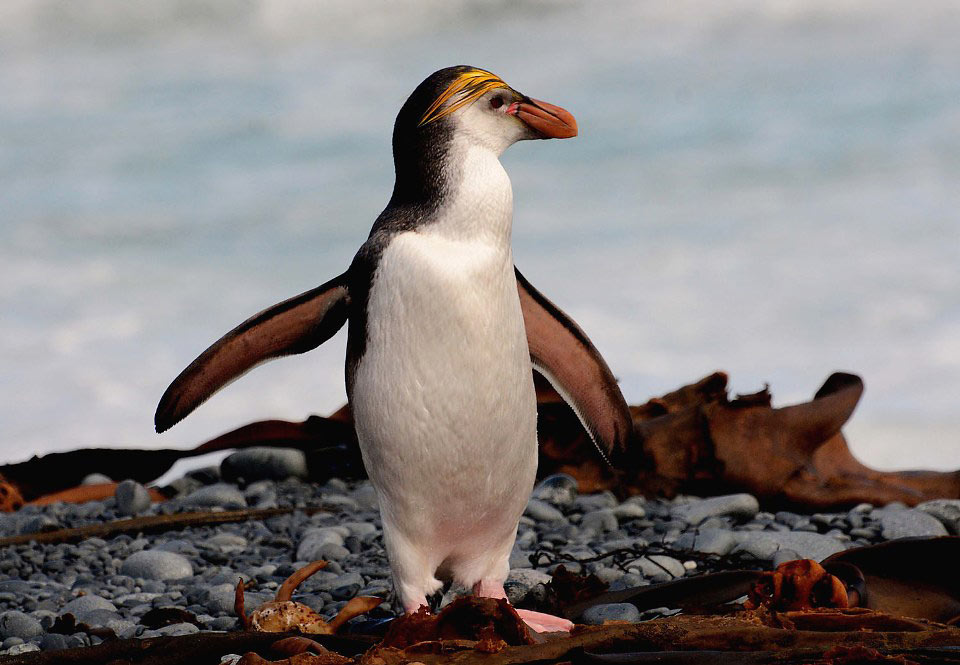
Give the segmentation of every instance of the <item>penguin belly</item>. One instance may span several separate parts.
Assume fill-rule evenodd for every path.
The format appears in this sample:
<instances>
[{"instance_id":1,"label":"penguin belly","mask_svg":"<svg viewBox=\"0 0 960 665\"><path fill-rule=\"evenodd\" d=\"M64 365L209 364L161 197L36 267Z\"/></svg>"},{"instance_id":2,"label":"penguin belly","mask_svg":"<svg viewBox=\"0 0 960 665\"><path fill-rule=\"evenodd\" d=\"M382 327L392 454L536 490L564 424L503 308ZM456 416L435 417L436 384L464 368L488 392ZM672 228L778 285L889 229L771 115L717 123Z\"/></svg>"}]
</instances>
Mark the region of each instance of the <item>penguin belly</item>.
<instances>
[{"instance_id":1,"label":"penguin belly","mask_svg":"<svg viewBox=\"0 0 960 665\"><path fill-rule=\"evenodd\" d=\"M415 610L448 579L470 587L482 580L500 584L506 577L518 522L534 484L537 462L536 403L531 364L509 245L449 239L420 231L398 234L383 251L373 277L367 307L366 347L354 373L351 403L365 466L378 493L386 546L397 589L406 610Z\"/></svg>"}]
</instances>

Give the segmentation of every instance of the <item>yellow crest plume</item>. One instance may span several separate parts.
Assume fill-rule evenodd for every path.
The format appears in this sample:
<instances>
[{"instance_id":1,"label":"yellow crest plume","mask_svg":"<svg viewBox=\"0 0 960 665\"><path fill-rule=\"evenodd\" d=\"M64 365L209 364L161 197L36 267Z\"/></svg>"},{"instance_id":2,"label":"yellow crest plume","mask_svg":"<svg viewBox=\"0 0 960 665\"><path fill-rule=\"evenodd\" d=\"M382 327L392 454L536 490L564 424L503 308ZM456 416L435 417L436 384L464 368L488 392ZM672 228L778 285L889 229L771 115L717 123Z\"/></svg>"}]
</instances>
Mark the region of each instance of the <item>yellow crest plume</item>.
<instances>
[{"instance_id":1,"label":"yellow crest plume","mask_svg":"<svg viewBox=\"0 0 960 665\"><path fill-rule=\"evenodd\" d=\"M490 72L478 69L469 69L458 75L454 80L438 97L425 112L418 126L423 126L441 118L473 102L488 91L498 87L508 87L506 83ZM444 108L444 103L459 95L459 99Z\"/></svg>"}]
</instances>

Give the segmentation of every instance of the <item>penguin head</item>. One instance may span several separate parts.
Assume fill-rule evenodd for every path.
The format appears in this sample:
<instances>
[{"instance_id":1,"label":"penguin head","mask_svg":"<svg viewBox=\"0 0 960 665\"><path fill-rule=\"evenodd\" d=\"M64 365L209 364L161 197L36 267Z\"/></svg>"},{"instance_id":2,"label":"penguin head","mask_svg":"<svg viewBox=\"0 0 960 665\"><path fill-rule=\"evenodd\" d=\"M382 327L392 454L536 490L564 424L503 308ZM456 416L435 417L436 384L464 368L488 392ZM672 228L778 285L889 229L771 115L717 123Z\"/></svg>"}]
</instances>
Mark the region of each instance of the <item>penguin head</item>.
<instances>
[{"instance_id":1,"label":"penguin head","mask_svg":"<svg viewBox=\"0 0 960 665\"><path fill-rule=\"evenodd\" d=\"M530 98L515 90L492 72L469 66L456 66L439 70L423 81L408 99L398 116L394 134L395 142L399 134L420 141L432 141L440 135L453 136L490 149L499 154L516 141L529 139L568 138L577 136L577 124L572 115L558 106Z\"/></svg>"},{"instance_id":2,"label":"penguin head","mask_svg":"<svg viewBox=\"0 0 960 665\"><path fill-rule=\"evenodd\" d=\"M498 156L516 141L528 139L569 138L577 135L577 125L572 115L560 107L530 98L516 91L491 72L470 66L456 66L439 70L425 79L406 100L397 117L393 134L393 145L396 179L391 204L395 206L412 203L437 202L443 195L448 177L447 166L463 154L463 147L477 146L491 151Z\"/></svg>"}]
</instances>

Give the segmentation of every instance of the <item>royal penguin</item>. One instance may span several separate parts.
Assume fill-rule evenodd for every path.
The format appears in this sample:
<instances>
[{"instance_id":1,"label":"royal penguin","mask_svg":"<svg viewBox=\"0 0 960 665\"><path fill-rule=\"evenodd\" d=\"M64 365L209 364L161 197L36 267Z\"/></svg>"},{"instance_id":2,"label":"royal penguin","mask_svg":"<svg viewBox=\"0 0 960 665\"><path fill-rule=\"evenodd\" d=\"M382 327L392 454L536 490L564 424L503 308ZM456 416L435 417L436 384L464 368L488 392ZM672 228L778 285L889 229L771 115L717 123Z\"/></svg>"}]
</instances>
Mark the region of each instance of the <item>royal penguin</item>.
<instances>
[{"instance_id":1,"label":"royal penguin","mask_svg":"<svg viewBox=\"0 0 960 665\"><path fill-rule=\"evenodd\" d=\"M514 264L511 245L513 202L511 182L498 157L517 140L576 137L578 124L566 109L522 95L491 72L468 66L443 68L426 78L402 105L393 130L393 149L396 177L392 195L346 272L322 285L255 314L204 351L173 382L161 398L154 420L158 432L166 431L227 383L265 360L312 350L349 322L345 368L346 388L364 464L379 499L385 545L396 590L405 612L416 612L446 582L460 583L481 596L502 598L518 524L534 485L538 459L536 396L532 371L542 374L573 408L603 456L623 453L632 434L632 420L613 374L583 331L523 277ZM521 617L536 631L570 630L568 620L520 609Z\"/></svg>"}]
</instances>

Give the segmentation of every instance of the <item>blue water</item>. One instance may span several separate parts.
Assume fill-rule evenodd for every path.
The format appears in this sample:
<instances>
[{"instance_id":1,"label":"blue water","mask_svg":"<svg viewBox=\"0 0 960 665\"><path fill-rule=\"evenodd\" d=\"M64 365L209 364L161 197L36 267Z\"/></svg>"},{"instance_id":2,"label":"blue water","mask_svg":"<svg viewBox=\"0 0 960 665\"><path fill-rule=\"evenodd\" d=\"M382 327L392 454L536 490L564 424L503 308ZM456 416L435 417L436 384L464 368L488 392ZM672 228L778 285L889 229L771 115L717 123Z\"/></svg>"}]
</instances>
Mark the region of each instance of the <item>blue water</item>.
<instances>
[{"instance_id":1,"label":"blue water","mask_svg":"<svg viewBox=\"0 0 960 665\"><path fill-rule=\"evenodd\" d=\"M10 0L0 9L0 462L82 445L187 446L254 419L328 413L343 403L343 333L311 355L270 363L227 388L167 435L152 434L152 412L167 383L202 349L249 314L342 272L388 197L393 178L389 142L394 115L417 82L439 67L466 62L494 70L520 91L570 108L581 125L577 140L521 143L503 157L515 190L514 250L518 264L533 283L581 322L621 379L628 401L639 402L720 368L730 371L734 391L751 392L769 382L779 405L807 399L833 369L853 370L866 378L867 393L846 431L857 455L878 467L960 468L960 5L954 2L744 0L728 3L429 1L411 3L193 0L147 3Z\"/></svg>"}]
</instances>

